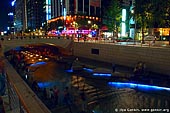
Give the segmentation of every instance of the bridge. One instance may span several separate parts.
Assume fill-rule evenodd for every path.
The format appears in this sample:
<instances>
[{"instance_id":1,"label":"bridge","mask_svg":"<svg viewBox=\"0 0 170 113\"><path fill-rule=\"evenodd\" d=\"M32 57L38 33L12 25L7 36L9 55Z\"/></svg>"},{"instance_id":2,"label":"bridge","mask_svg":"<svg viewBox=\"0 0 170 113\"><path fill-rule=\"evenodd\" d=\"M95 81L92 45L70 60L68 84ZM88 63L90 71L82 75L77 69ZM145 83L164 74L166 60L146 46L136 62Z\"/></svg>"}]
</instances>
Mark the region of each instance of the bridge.
<instances>
[{"instance_id":1,"label":"bridge","mask_svg":"<svg viewBox=\"0 0 170 113\"><path fill-rule=\"evenodd\" d=\"M31 44L46 44L53 45L61 47L65 49L70 49L71 45L73 41L73 40L65 38L66 37L47 37L43 36L41 37L31 38L27 37L23 38L14 38L12 39L7 37L4 39L3 40L1 39L2 52L6 52L6 51L10 50L19 46L23 46Z\"/></svg>"},{"instance_id":2,"label":"bridge","mask_svg":"<svg viewBox=\"0 0 170 113\"><path fill-rule=\"evenodd\" d=\"M10 109L12 112L23 113L23 112L26 113L50 113L49 109L46 107L26 83L24 81L12 66L7 60L4 56L4 53L19 46L24 46L32 44L46 44L53 45L59 47L59 49L63 49L60 51L65 52L62 54L65 54L66 51L67 55L69 52L71 55L72 46L73 42L71 39L67 39L62 37L40 37L32 38L28 37L22 38L13 38L7 37L5 38L1 38L0 59L1 64L5 66L3 67L6 73L0 73L1 74L4 76L6 76L7 81L8 82L4 83L6 81L5 79L3 83L0 83L4 86L3 84L7 84L6 86L8 90L9 102ZM5 89L1 87L0 89Z\"/></svg>"}]
</instances>

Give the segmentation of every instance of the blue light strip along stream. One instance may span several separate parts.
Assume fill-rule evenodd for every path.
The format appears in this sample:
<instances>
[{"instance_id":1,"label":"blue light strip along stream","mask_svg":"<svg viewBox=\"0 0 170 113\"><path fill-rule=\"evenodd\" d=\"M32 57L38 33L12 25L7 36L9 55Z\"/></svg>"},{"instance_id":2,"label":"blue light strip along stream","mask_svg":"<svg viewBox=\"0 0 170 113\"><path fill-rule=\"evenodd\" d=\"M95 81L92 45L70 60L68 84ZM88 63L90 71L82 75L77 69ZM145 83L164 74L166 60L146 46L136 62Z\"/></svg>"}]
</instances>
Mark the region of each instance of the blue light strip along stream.
<instances>
[{"instance_id":1,"label":"blue light strip along stream","mask_svg":"<svg viewBox=\"0 0 170 113\"><path fill-rule=\"evenodd\" d=\"M149 90L153 91L154 90L158 90L156 91L161 90L170 91L170 88L166 87L155 86L142 84L133 83L121 82L108 82L108 86L109 85L119 88L135 88L144 90L148 90L149 92Z\"/></svg>"}]
</instances>

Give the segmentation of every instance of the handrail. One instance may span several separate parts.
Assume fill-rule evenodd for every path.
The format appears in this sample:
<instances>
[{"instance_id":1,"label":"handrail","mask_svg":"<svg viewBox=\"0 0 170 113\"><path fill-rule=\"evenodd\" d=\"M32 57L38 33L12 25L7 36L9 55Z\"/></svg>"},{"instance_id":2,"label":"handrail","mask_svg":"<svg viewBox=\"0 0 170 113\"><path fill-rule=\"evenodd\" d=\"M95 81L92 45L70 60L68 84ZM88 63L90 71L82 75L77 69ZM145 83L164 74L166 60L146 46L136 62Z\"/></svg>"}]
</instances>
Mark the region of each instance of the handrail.
<instances>
[{"instance_id":1,"label":"handrail","mask_svg":"<svg viewBox=\"0 0 170 113\"><path fill-rule=\"evenodd\" d=\"M8 87L12 88L13 90L16 94L19 100L18 100L20 104L18 107L20 109L20 113L22 113L23 108L25 112L28 113L51 113L51 112L42 102L31 89L22 79L16 71L12 66L7 60L8 59L4 59L5 63L6 72ZM10 97L11 96L13 96L9 94L9 99Z\"/></svg>"}]
</instances>

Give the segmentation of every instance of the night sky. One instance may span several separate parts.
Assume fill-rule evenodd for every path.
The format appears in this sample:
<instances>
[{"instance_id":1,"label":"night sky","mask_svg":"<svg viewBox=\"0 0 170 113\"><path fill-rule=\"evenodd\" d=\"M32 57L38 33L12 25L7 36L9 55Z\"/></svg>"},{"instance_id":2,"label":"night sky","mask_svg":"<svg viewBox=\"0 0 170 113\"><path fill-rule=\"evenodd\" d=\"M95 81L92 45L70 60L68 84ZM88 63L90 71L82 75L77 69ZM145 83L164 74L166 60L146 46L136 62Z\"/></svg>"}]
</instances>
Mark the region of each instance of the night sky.
<instances>
[{"instance_id":1,"label":"night sky","mask_svg":"<svg viewBox=\"0 0 170 113\"><path fill-rule=\"evenodd\" d=\"M8 14L10 11L11 3L9 3L13 0L1 0L0 7L0 31L7 30L8 22Z\"/></svg>"}]
</instances>

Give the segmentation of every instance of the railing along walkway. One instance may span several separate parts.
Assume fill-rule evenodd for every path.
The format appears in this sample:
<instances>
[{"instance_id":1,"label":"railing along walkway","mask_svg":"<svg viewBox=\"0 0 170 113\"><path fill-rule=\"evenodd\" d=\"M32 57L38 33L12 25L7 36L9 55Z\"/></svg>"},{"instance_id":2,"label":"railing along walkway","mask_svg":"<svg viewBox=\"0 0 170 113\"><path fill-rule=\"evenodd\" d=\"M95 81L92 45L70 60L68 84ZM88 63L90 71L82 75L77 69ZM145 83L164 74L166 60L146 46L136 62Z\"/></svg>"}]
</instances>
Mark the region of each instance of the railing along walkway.
<instances>
[{"instance_id":1,"label":"railing along walkway","mask_svg":"<svg viewBox=\"0 0 170 113\"><path fill-rule=\"evenodd\" d=\"M52 113L49 110L41 101L31 89L19 75L8 61L5 58L5 67L7 79L8 93L9 99L9 103L11 110L15 109L19 109L18 112L23 113Z\"/></svg>"}]
</instances>

